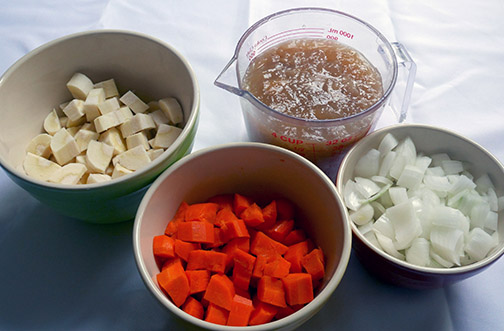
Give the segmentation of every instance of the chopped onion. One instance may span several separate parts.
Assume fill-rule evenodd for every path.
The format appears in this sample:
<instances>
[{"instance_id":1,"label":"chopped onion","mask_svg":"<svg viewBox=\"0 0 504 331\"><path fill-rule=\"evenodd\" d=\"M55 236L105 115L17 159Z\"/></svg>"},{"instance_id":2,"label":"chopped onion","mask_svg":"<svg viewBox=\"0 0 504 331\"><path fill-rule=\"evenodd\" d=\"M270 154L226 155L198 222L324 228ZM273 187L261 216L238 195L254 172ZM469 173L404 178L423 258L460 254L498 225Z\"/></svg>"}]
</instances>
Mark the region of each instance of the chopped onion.
<instances>
[{"instance_id":1,"label":"chopped onion","mask_svg":"<svg viewBox=\"0 0 504 331\"><path fill-rule=\"evenodd\" d=\"M430 264L430 243L427 239L423 238L417 238L413 240L413 241L410 247L406 250L405 254L407 262L420 266L426 266Z\"/></svg>"},{"instance_id":2,"label":"chopped onion","mask_svg":"<svg viewBox=\"0 0 504 331\"><path fill-rule=\"evenodd\" d=\"M363 204L358 210L350 212L350 217L353 222L358 225L363 225L369 223L372 219L374 214L374 210L372 206L369 204Z\"/></svg>"},{"instance_id":3,"label":"chopped onion","mask_svg":"<svg viewBox=\"0 0 504 331\"><path fill-rule=\"evenodd\" d=\"M488 233L483 230L479 228L475 228L469 233L467 242L465 246L465 251L468 253L470 257L476 260L480 260L486 257L488 253L495 245L494 239Z\"/></svg>"},{"instance_id":4,"label":"chopped onion","mask_svg":"<svg viewBox=\"0 0 504 331\"><path fill-rule=\"evenodd\" d=\"M447 268L473 263L485 257L499 244L498 223L498 212L504 210L504 196L497 196L493 183L488 175L483 175L475 179L462 161L454 160L446 153L439 153L428 156L418 153L413 142L408 136L400 142L391 135L387 134L380 143L378 149L371 149L358 161L354 169L354 178L347 181L343 188L344 201L350 212L351 218L365 238L373 245L395 257L413 264L437 268Z\"/></svg>"},{"instance_id":5,"label":"chopped onion","mask_svg":"<svg viewBox=\"0 0 504 331\"><path fill-rule=\"evenodd\" d=\"M370 149L364 156L360 158L355 166L354 172L355 176L360 177L364 177L368 178L374 175L378 175L379 166L380 152L375 149Z\"/></svg>"}]
</instances>

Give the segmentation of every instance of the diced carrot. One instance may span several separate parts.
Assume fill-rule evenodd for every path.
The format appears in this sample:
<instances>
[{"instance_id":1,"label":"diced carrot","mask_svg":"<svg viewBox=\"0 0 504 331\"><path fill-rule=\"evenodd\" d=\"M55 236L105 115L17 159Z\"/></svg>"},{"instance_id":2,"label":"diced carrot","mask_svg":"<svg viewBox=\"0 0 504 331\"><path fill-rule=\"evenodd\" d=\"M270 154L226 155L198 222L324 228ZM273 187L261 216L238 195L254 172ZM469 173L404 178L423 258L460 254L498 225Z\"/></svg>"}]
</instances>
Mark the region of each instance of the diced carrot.
<instances>
[{"instance_id":1,"label":"diced carrot","mask_svg":"<svg viewBox=\"0 0 504 331\"><path fill-rule=\"evenodd\" d=\"M185 302L182 306L182 310L191 315L197 318L202 319L204 315L204 308L201 302L190 296L189 296Z\"/></svg>"},{"instance_id":2,"label":"diced carrot","mask_svg":"<svg viewBox=\"0 0 504 331\"><path fill-rule=\"evenodd\" d=\"M189 254L191 251L196 250L201 248L201 245L198 243L193 243L185 242L179 239L175 239L174 250L175 250L175 254L183 260L186 261L188 260Z\"/></svg>"},{"instance_id":3,"label":"diced carrot","mask_svg":"<svg viewBox=\"0 0 504 331\"><path fill-rule=\"evenodd\" d=\"M270 322L274 318L278 311L278 307L256 300L255 302L253 301L255 307L250 317L249 321L249 325L257 325L264 324Z\"/></svg>"},{"instance_id":4,"label":"diced carrot","mask_svg":"<svg viewBox=\"0 0 504 331\"><path fill-rule=\"evenodd\" d=\"M199 249L201 250L194 250L189 253L186 269L189 270L198 270L205 269L213 272L224 273L226 265L226 254L224 253Z\"/></svg>"},{"instance_id":5,"label":"diced carrot","mask_svg":"<svg viewBox=\"0 0 504 331\"><path fill-rule=\"evenodd\" d=\"M232 278L235 288L239 288L244 290L248 290L256 257L247 253L240 249L237 249L234 253L234 262L233 273Z\"/></svg>"},{"instance_id":6,"label":"diced carrot","mask_svg":"<svg viewBox=\"0 0 504 331\"><path fill-rule=\"evenodd\" d=\"M219 210L226 209L233 210L234 196L234 194L220 194L212 197L208 199L208 202L217 203L219 206Z\"/></svg>"},{"instance_id":7,"label":"diced carrot","mask_svg":"<svg viewBox=\"0 0 504 331\"><path fill-rule=\"evenodd\" d=\"M243 220L239 219L236 220L228 222L226 222L221 225L221 229L223 230L223 239L226 240L230 240L235 238L250 237L250 235L245 224Z\"/></svg>"},{"instance_id":8,"label":"diced carrot","mask_svg":"<svg viewBox=\"0 0 504 331\"><path fill-rule=\"evenodd\" d=\"M306 236L305 232L301 229L297 229L293 230L288 234L287 235L282 242L284 245L289 246L296 244L305 240Z\"/></svg>"},{"instance_id":9,"label":"diced carrot","mask_svg":"<svg viewBox=\"0 0 504 331\"><path fill-rule=\"evenodd\" d=\"M234 253L237 250L241 250L247 253L249 252L250 248L250 238L244 238L236 238L231 240L226 244L222 247L222 252L226 254L227 255L226 262L226 272L231 269L233 265Z\"/></svg>"},{"instance_id":10,"label":"diced carrot","mask_svg":"<svg viewBox=\"0 0 504 331\"><path fill-rule=\"evenodd\" d=\"M243 211L249 207L251 203L251 199L248 197L235 193L234 196L233 206L233 210L236 215L240 215Z\"/></svg>"},{"instance_id":11,"label":"diced carrot","mask_svg":"<svg viewBox=\"0 0 504 331\"><path fill-rule=\"evenodd\" d=\"M262 209L263 216L264 222L260 225L256 227L259 230L265 230L273 226L277 220L277 216L276 201L274 200L271 202Z\"/></svg>"},{"instance_id":12,"label":"diced carrot","mask_svg":"<svg viewBox=\"0 0 504 331\"><path fill-rule=\"evenodd\" d=\"M216 215L216 219L214 224L219 227L222 227L224 223L230 222L238 220L238 218L231 209L225 208L220 210L219 210Z\"/></svg>"},{"instance_id":13,"label":"diced carrot","mask_svg":"<svg viewBox=\"0 0 504 331\"><path fill-rule=\"evenodd\" d=\"M266 276L270 276L278 278L282 278L288 276L291 264L291 263L278 254L276 257L275 257L264 266L264 275Z\"/></svg>"},{"instance_id":14,"label":"diced carrot","mask_svg":"<svg viewBox=\"0 0 504 331\"><path fill-rule=\"evenodd\" d=\"M163 270L157 275L157 279L158 283L163 290L169 295L175 305L179 307L184 303L189 295L189 283L185 272L180 259L175 258L170 260L163 266Z\"/></svg>"},{"instance_id":15,"label":"diced carrot","mask_svg":"<svg viewBox=\"0 0 504 331\"><path fill-rule=\"evenodd\" d=\"M184 241L188 242L205 243L212 244L214 241L214 227L212 223L206 221L198 222L192 222L183 222L179 223L178 227L177 238Z\"/></svg>"},{"instance_id":16,"label":"diced carrot","mask_svg":"<svg viewBox=\"0 0 504 331\"><path fill-rule=\"evenodd\" d=\"M239 288L235 287L235 294L239 295L246 298L251 299L251 295L249 291L249 289L244 290Z\"/></svg>"},{"instance_id":17,"label":"diced carrot","mask_svg":"<svg viewBox=\"0 0 504 331\"><path fill-rule=\"evenodd\" d=\"M288 234L293 230L294 226L294 222L291 218L290 220L282 220L278 221L269 229L265 230L265 233L271 238L279 242L283 242L283 241Z\"/></svg>"},{"instance_id":18,"label":"diced carrot","mask_svg":"<svg viewBox=\"0 0 504 331\"><path fill-rule=\"evenodd\" d=\"M323 278L325 270L323 256L321 249L316 248L311 251L311 252L307 254L301 259L301 263L303 267L311 276L313 280L317 280Z\"/></svg>"},{"instance_id":19,"label":"diced carrot","mask_svg":"<svg viewBox=\"0 0 504 331\"><path fill-rule=\"evenodd\" d=\"M288 306L279 308L277 313L275 317L278 321L279 320L290 315L294 313L303 307L303 305L298 305L296 306Z\"/></svg>"},{"instance_id":20,"label":"diced carrot","mask_svg":"<svg viewBox=\"0 0 504 331\"><path fill-rule=\"evenodd\" d=\"M189 282L190 293L191 295L197 293L203 292L207 288L209 280L211 275L209 270L186 270L186 274Z\"/></svg>"},{"instance_id":21,"label":"diced carrot","mask_svg":"<svg viewBox=\"0 0 504 331\"><path fill-rule=\"evenodd\" d=\"M260 301L279 307L286 307L285 294L282 282L281 280L268 276L263 276L259 281L257 287L257 296Z\"/></svg>"},{"instance_id":22,"label":"diced carrot","mask_svg":"<svg viewBox=\"0 0 504 331\"><path fill-rule=\"evenodd\" d=\"M178 223L183 222L185 219L185 214L186 210L189 205L184 201L179 205L179 206L174 216L168 224L166 228L165 229L165 234L169 236L174 235L177 231Z\"/></svg>"},{"instance_id":23,"label":"diced carrot","mask_svg":"<svg viewBox=\"0 0 504 331\"><path fill-rule=\"evenodd\" d=\"M261 208L255 203L252 203L251 205L240 214L240 217L245 223L248 227L256 227L264 223L263 213Z\"/></svg>"},{"instance_id":24,"label":"diced carrot","mask_svg":"<svg viewBox=\"0 0 504 331\"><path fill-rule=\"evenodd\" d=\"M260 277L264 276L264 269L269 259L269 256L265 255L258 255L256 258L256 263L255 261L254 269L252 275L252 277L258 278L262 278Z\"/></svg>"},{"instance_id":25,"label":"diced carrot","mask_svg":"<svg viewBox=\"0 0 504 331\"><path fill-rule=\"evenodd\" d=\"M213 231L214 229L214 239L213 243L207 243L202 245L203 248L207 249L216 248L222 246L226 243L224 239L224 235L222 229L218 227L214 226Z\"/></svg>"},{"instance_id":26,"label":"diced carrot","mask_svg":"<svg viewBox=\"0 0 504 331\"><path fill-rule=\"evenodd\" d=\"M205 321L212 323L223 325L226 325L229 313L229 311L212 303L209 303L208 308L207 306Z\"/></svg>"},{"instance_id":27,"label":"diced carrot","mask_svg":"<svg viewBox=\"0 0 504 331\"><path fill-rule=\"evenodd\" d=\"M279 242L272 239L262 232L258 231L256 234L251 243L251 251L255 256L262 255L266 255L273 256L278 254L283 255L287 251L288 247L284 245Z\"/></svg>"},{"instance_id":28,"label":"diced carrot","mask_svg":"<svg viewBox=\"0 0 504 331\"><path fill-rule=\"evenodd\" d=\"M291 273L297 273L302 272L302 266L301 261L304 256L309 253L310 246L309 241L306 240L288 247L287 251L284 255L284 258L291 263L290 270Z\"/></svg>"},{"instance_id":29,"label":"diced carrot","mask_svg":"<svg viewBox=\"0 0 504 331\"><path fill-rule=\"evenodd\" d=\"M185 222L195 221L204 222L204 221L209 222L213 224L215 221L216 216L219 205L215 203L207 202L203 203L197 203L189 205L186 211L185 216Z\"/></svg>"},{"instance_id":30,"label":"diced carrot","mask_svg":"<svg viewBox=\"0 0 504 331\"><path fill-rule=\"evenodd\" d=\"M281 279L282 280L284 287L287 304L291 306L296 305L305 304L313 300L314 297L313 292L312 279L310 274L306 273L292 273Z\"/></svg>"},{"instance_id":31,"label":"diced carrot","mask_svg":"<svg viewBox=\"0 0 504 331\"><path fill-rule=\"evenodd\" d=\"M158 235L153 238L153 253L155 257L164 259L165 258L175 258L174 245L175 240L172 238L168 236L164 235Z\"/></svg>"},{"instance_id":32,"label":"diced carrot","mask_svg":"<svg viewBox=\"0 0 504 331\"><path fill-rule=\"evenodd\" d=\"M249 321L250 316L254 308L251 300L247 298L235 294L233 298L232 306L228 316L227 325L232 326L247 326Z\"/></svg>"},{"instance_id":33,"label":"diced carrot","mask_svg":"<svg viewBox=\"0 0 504 331\"><path fill-rule=\"evenodd\" d=\"M277 215L277 220L287 220L294 219L295 212L295 208L293 203L289 200L284 198L279 198L281 199L276 199Z\"/></svg>"},{"instance_id":34,"label":"diced carrot","mask_svg":"<svg viewBox=\"0 0 504 331\"><path fill-rule=\"evenodd\" d=\"M227 310L231 310L233 299L235 292L234 286L232 282L226 275L222 274L215 274L211 276L211 277L203 298L214 304Z\"/></svg>"}]
</instances>

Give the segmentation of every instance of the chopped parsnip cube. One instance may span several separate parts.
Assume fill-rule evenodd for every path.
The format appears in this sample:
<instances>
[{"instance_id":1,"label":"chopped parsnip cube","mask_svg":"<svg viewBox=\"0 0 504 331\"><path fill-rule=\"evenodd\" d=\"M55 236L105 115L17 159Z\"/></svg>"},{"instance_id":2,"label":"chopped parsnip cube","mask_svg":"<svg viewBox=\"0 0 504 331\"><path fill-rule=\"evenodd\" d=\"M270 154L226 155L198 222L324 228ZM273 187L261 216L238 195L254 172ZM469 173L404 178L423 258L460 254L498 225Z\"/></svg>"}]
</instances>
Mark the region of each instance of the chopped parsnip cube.
<instances>
[{"instance_id":1,"label":"chopped parsnip cube","mask_svg":"<svg viewBox=\"0 0 504 331\"><path fill-rule=\"evenodd\" d=\"M114 79L110 79L108 80L102 81L95 84L93 88L103 88L105 95L106 98L111 98L119 96L118 90Z\"/></svg>"},{"instance_id":2,"label":"chopped parsnip cube","mask_svg":"<svg viewBox=\"0 0 504 331\"><path fill-rule=\"evenodd\" d=\"M136 114L141 113L143 113L150 107L146 104L137 96L131 91L127 91L120 99L120 101L124 103L127 106Z\"/></svg>"},{"instance_id":3,"label":"chopped parsnip cube","mask_svg":"<svg viewBox=\"0 0 504 331\"><path fill-rule=\"evenodd\" d=\"M80 153L80 149L74 138L68 132L65 128L62 128L54 135L51 141L50 147L55 158L59 165L64 165L70 161L76 156Z\"/></svg>"}]
</instances>

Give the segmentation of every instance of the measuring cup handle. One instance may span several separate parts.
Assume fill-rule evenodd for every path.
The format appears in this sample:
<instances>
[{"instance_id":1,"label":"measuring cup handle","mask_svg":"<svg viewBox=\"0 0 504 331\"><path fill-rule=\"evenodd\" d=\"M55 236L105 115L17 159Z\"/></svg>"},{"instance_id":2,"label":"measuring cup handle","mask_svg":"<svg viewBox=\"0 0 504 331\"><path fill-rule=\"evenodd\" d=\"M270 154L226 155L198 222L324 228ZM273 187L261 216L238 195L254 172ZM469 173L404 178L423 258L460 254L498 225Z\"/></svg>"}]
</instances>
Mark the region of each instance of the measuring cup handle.
<instances>
[{"instance_id":1,"label":"measuring cup handle","mask_svg":"<svg viewBox=\"0 0 504 331\"><path fill-rule=\"evenodd\" d=\"M405 120L410 103L412 91L416 74L416 65L409 54L406 48L401 43L393 42L391 44L398 62L398 76L394 92L391 98L391 107L395 113L400 124Z\"/></svg>"},{"instance_id":2,"label":"measuring cup handle","mask_svg":"<svg viewBox=\"0 0 504 331\"><path fill-rule=\"evenodd\" d=\"M239 96L243 96L243 91L238 88L238 82L237 75L236 71L237 61L236 57L233 57L224 68L214 81L214 85L215 85L226 90Z\"/></svg>"}]
</instances>

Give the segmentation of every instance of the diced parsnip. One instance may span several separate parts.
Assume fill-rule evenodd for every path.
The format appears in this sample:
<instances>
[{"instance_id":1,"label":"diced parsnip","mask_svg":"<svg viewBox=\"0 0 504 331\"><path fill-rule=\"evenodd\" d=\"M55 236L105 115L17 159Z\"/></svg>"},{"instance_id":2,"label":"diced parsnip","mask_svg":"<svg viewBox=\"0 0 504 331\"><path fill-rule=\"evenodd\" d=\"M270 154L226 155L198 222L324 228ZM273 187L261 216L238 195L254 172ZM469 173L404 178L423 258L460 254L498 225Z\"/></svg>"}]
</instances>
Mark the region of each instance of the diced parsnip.
<instances>
[{"instance_id":1,"label":"diced parsnip","mask_svg":"<svg viewBox=\"0 0 504 331\"><path fill-rule=\"evenodd\" d=\"M86 120L89 122L93 121L96 118L101 115L98 105L105 101L105 94L103 88L93 88L89 93L84 103L84 112L86 116Z\"/></svg>"},{"instance_id":2,"label":"diced parsnip","mask_svg":"<svg viewBox=\"0 0 504 331\"><path fill-rule=\"evenodd\" d=\"M131 173L134 171L128 169L124 167L119 163L117 163L114 167L112 175L111 174L112 179L118 178Z\"/></svg>"},{"instance_id":3,"label":"diced parsnip","mask_svg":"<svg viewBox=\"0 0 504 331\"><path fill-rule=\"evenodd\" d=\"M104 92L105 92L105 96L108 100L108 98L118 97L119 93L114 79L108 79L94 84L94 88L103 88Z\"/></svg>"},{"instance_id":4,"label":"diced parsnip","mask_svg":"<svg viewBox=\"0 0 504 331\"><path fill-rule=\"evenodd\" d=\"M153 148L166 148L170 147L180 134L182 130L179 128L171 125L161 124L158 129L156 135L154 139Z\"/></svg>"},{"instance_id":5,"label":"diced parsnip","mask_svg":"<svg viewBox=\"0 0 504 331\"><path fill-rule=\"evenodd\" d=\"M72 121L77 121L85 115L84 110L84 101L79 99L74 99L69 102L65 108L63 108L63 113Z\"/></svg>"},{"instance_id":6,"label":"diced parsnip","mask_svg":"<svg viewBox=\"0 0 504 331\"><path fill-rule=\"evenodd\" d=\"M155 129L156 126L151 116L147 114L138 113L128 120L119 126L119 128L122 134L123 138L127 138L129 136L138 132L151 129Z\"/></svg>"},{"instance_id":7,"label":"diced parsnip","mask_svg":"<svg viewBox=\"0 0 504 331\"><path fill-rule=\"evenodd\" d=\"M110 163L113 156L114 148L107 144L93 140L89 142L86 154L86 160L88 165L91 170L95 172L104 173Z\"/></svg>"},{"instance_id":8,"label":"diced parsnip","mask_svg":"<svg viewBox=\"0 0 504 331\"><path fill-rule=\"evenodd\" d=\"M80 149L78 145L73 136L71 136L65 128L61 128L52 138L50 146L53 154L56 160L60 165L64 165L70 161L76 156L80 153Z\"/></svg>"},{"instance_id":9,"label":"diced parsnip","mask_svg":"<svg viewBox=\"0 0 504 331\"><path fill-rule=\"evenodd\" d=\"M51 154L50 144L51 142L52 136L48 134L40 134L31 140L26 150L26 152L34 154L48 159Z\"/></svg>"},{"instance_id":10,"label":"diced parsnip","mask_svg":"<svg viewBox=\"0 0 504 331\"><path fill-rule=\"evenodd\" d=\"M74 137L79 147L81 153L82 152L86 150L87 150L89 142L92 140L97 140L99 137L99 133L92 131L84 129L80 129L75 135Z\"/></svg>"},{"instance_id":11,"label":"diced parsnip","mask_svg":"<svg viewBox=\"0 0 504 331\"><path fill-rule=\"evenodd\" d=\"M152 161L153 161L160 156L164 151L164 149L149 149L147 152L151 160Z\"/></svg>"},{"instance_id":12,"label":"diced parsnip","mask_svg":"<svg viewBox=\"0 0 504 331\"><path fill-rule=\"evenodd\" d=\"M109 175L105 174L90 174L87 179L86 183L89 184L105 182L109 181L113 178Z\"/></svg>"},{"instance_id":13,"label":"diced parsnip","mask_svg":"<svg viewBox=\"0 0 504 331\"><path fill-rule=\"evenodd\" d=\"M171 97L160 99L158 103L160 108L168 118L170 120L171 124L178 124L182 122L183 120L183 113L182 108L176 98Z\"/></svg>"},{"instance_id":14,"label":"diced parsnip","mask_svg":"<svg viewBox=\"0 0 504 331\"><path fill-rule=\"evenodd\" d=\"M147 138L147 137L146 133L142 131L127 137L126 140L127 149L131 149L137 146L142 146L145 150L149 150L150 148Z\"/></svg>"},{"instance_id":15,"label":"diced parsnip","mask_svg":"<svg viewBox=\"0 0 504 331\"><path fill-rule=\"evenodd\" d=\"M61 129L61 125L57 114L55 109L53 109L46 117L44 121L44 130L49 134L53 136L53 135Z\"/></svg>"},{"instance_id":16,"label":"diced parsnip","mask_svg":"<svg viewBox=\"0 0 504 331\"><path fill-rule=\"evenodd\" d=\"M66 85L73 97L78 99L85 100L88 94L93 88L93 82L85 75L81 73L75 73L71 78Z\"/></svg>"},{"instance_id":17,"label":"diced parsnip","mask_svg":"<svg viewBox=\"0 0 504 331\"><path fill-rule=\"evenodd\" d=\"M120 164L124 167L130 170L135 171L145 166L151 162L149 156L143 146L137 146L114 157L114 161L113 161L115 165Z\"/></svg>"},{"instance_id":18,"label":"diced parsnip","mask_svg":"<svg viewBox=\"0 0 504 331\"><path fill-rule=\"evenodd\" d=\"M119 109L120 107L119 101L117 97L113 97L113 98L106 99L106 100L98 104L98 110L99 108L101 114L103 115Z\"/></svg>"},{"instance_id":19,"label":"diced parsnip","mask_svg":"<svg viewBox=\"0 0 504 331\"><path fill-rule=\"evenodd\" d=\"M169 118L168 118L162 110L158 109L148 114L151 116L155 123L157 127L162 124L169 124L170 122Z\"/></svg>"},{"instance_id":20,"label":"diced parsnip","mask_svg":"<svg viewBox=\"0 0 504 331\"><path fill-rule=\"evenodd\" d=\"M28 152L25 158L23 163L23 167L27 175L36 179L47 181L51 177L53 173L57 171L61 166L56 163L49 160L43 157L36 155L32 153Z\"/></svg>"},{"instance_id":21,"label":"diced parsnip","mask_svg":"<svg viewBox=\"0 0 504 331\"><path fill-rule=\"evenodd\" d=\"M124 95L120 97L120 101L131 109L135 114L143 113L150 107L145 103L137 96L131 91L127 91Z\"/></svg>"},{"instance_id":22,"label":"diced parsnip","mask_svg":"<svg viewBox=\"0 0 504 331\"><path fill-rule=\"evenodd\" d=\"M126 146L124 141L121 135L119 130L117 128L113 127L104 132L100 135L99 141L102 142L106 143L114 148L114 155L117 155L125 151L126 151Z\"/></svg>"},{"instance_id":23,"label":"diced parsnip","mask_svg":"<svg viewBox=\"0 0 504 331\"><path fill-rule=\"evenodd\" d=\"M50 182L65 184L70 185L74 185L78 183L87 170L86 166L80 163L69 163L64 166L60 168L51 175L48 180Z\"/></svg>"}]
</instances>

